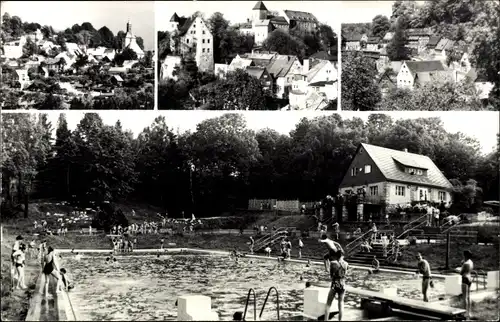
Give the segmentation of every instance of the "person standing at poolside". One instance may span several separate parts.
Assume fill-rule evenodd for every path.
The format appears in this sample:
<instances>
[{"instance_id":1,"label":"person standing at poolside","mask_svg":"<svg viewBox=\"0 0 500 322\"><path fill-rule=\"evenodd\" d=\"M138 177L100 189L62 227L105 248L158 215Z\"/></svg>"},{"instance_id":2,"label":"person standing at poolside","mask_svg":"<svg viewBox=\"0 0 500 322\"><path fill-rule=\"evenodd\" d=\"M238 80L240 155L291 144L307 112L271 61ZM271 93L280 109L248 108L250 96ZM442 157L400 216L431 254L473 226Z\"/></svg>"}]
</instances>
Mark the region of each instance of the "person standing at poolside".
<instances>
[{"instance_id":1,"label":"person standing at poolside","mask_svg":"<svg viewBox=\"0 0 500 322\"><path fill-rule=\"evenodd\" d=\"M324 254L323 258L326 271L330 265L330 261L332 257L337 253L335 252L341 251L341 254L343 254L343 250L340 244L328 238L326 234L323 234L318 242L323 243L327 246L328 252Z\"/></svg>"},{"instance_id":2,"label":"person standing at poolside","mask_svg":"<svg viewBox=\"0 0 500 322\"><path fill-rule=\"evenodd\" d=\"M304 246L303 242L301 238L299 238L298 243L298 258L300 259L302 256L302 249Z\"/></svg>"},{"instance_id":3,"label":"person standing at poolside","mask_svg":"<svg viewBox=\"0 0 500 322\"><path fill-rule=\"evenodd\" d=\"M334 230L335 240L339 240L339 236L340 230L339 224L338 222L334 222L336 223L332 224L333 230Z\"/></svg>"},{"instance_id":4,"label":"person standing at poolside","mask_svg":"<svg viewBox=\"0 0 500 322\"><path fill-rule=\"evenodd\" d=\"M160 250L163 250L164 248L164 240L162 237L160 240Z\"/></svg>"},{"instance_id":5,"label":"person standing at poolside","mask_svg":"<svg viewBox=\"0 0 500 322\"><path fill-rule=\"evenodd\" d=\"M347 273L349 265L343 258L343 252L340 248L337 252L332 252L331 261L329 266L326 270L330 273L332 283L328 294L324 317L325 321L329 320L330 312L331 305L336 295L338 295L338 320L342 321L344 305L345 287L345 277Z\"/></svg>"},{"instance_id":6,"label":"person standing at poolside","mask_svg":"<svg viewBox=\"0 0 500 322\"><path fill-rule=\"evenodd\" d=\"M423 301L425 302L429 302L428 295L428 290L430 285L431 277L431 271L430 266L427 260L423 259L422 255L419 252L417 256L418 264L418 269L416 273L417 278L419 274L422 274L422 287Z\"/></svg>"},{"instance_id":7,"label":"person standing at poolside","mask_svg":"<svg viewBox=\"0 0 500 322\"><path fill-rule=\"evenodd\" d=\"M17 281L16 285L13 289L25 289L27 288L25 284L24 274L25 260L25 253L26 247L24 244L20 244L19 249L14 252L12 256L14 260L15 269L16 271Z\"/></svg>"},{"instance_id":8,"label":"person standing at poolside","mask_svg":"<svg viewBox=\"0 0 500 322\"><path fill-rule=\"evenodd\" d=\"M43 271L45 279L45 286L44 288L45 292L44 292L46 297L48 297L49 280L50 276L52 276L56 278L57 282L56 289L56 293L59 293L60 286L59 288L60 282L59 276L55 273L58 272L58 266L57 266L55 257L54 250L53 248L49 246L47 255L45 255L44 260Z\"/></svg>"},{"instance_id":9,"label":"person standing at poolside","mask_svg":"<svg viewBox=\"0 0 500 322\"><path fill-rule=\"evenodd\" d=\"M466 311L466 317L470 318L471 310L471 303L470 296L472 281L472 272L474 267L472 260L472 253L467 249L464 253L464 261L461 268L459 268L462 279L461 287L462 289L462 296L464 308Z\"/></svg>"},{"instance_id":10,"label":"person standing at poolside","mask_svg":"<svg viewBox=\"0 0 500 322\"><path fill-rule=\"evenodd\" d=\"M253 254L254 242L255 244L253 236L250 236L250 253Z\"/></svg>"}]
</instances>

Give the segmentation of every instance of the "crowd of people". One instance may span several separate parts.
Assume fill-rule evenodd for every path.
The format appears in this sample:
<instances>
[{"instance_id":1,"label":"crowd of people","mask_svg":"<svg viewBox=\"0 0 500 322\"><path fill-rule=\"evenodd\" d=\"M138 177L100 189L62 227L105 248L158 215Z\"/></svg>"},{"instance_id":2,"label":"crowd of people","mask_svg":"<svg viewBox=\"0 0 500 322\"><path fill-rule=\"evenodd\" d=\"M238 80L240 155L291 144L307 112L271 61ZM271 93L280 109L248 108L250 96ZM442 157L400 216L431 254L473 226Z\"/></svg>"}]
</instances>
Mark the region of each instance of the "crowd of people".
<instances>
[{"instance_id":1,"label":"crowd of people","mask_svg":"<svg viewBox=\"0 0 500 322\"><path fill-rule=\"evenodd\" d=\"M25 281L25 269L27 264L26 262L28 259L33 260L37 260L41 268L44 277L43 288L45 296L49 297L49 285L50 277L54 277L56 280L56 293L59 293L63 290L69 291L75 286L71 283L65 268L60 268L53 248L47 245L46 240L42 240L36 248L36 241L32 240L26 245L23 237L18 235L12 247L11 262L11 286L13 290L19 289L23 290L27 288Z\"/></svg>"}]
</instances>

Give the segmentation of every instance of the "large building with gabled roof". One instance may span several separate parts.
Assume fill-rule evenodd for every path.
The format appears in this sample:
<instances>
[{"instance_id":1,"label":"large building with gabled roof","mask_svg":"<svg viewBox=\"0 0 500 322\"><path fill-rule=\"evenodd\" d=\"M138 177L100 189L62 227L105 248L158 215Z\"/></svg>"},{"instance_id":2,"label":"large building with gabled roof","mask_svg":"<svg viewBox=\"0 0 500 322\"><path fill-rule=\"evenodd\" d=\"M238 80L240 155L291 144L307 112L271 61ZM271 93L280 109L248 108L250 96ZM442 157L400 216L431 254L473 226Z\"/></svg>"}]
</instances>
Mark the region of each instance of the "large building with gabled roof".
<instances>
[{"instance_id":1,"label":"large building with gabled roof","mask_svg":"<svg viewBox=\"0 0 500 322\"><path fill-rule=\"evenodd\" d=\"M279 15L274 15L270 12L262 1L258 1L252 8L251 21L240 27L241 31L246 34L250 33L254 35L256 44L260 46L272 31L279 29L287 31L291 28L298 28L305 31L312 32L318 27L318 21L312 13L299 11L287 10L280 10Z\"/></svg>"},{"instance_id":2,"label":"large building with gabled roof","mask_svg":"<svg viewBox=\"0 0 500 322\"><path fill-rule=\"evenodd\" d=\"M169 20L169 27L167 30L171 35L172 39L176 37L179 39L171 41L172 50L180 55L184 57L188 56L192 56L195 60L199 69L202 71L209 71L213 72L214 68L213 37L209 27L205 21L200 16L184 17L179 17L175 12Z\"/></svg>"},{"instance_id":3,"label":"large building with gabled roof","mask_svg":"<svg viewBox=\"0 0 500 322\"><path fill-rule=\"evenodd\" d=\"M413 202L450 203L452 186L450 182L429 157L422 155L408 152L406 149L402 151L361 143L358 148L350 165L339 187L341 194L357 193L364 188L366 192L365 203L375 205L405 205Z\"/></svg>"}]
</instances>

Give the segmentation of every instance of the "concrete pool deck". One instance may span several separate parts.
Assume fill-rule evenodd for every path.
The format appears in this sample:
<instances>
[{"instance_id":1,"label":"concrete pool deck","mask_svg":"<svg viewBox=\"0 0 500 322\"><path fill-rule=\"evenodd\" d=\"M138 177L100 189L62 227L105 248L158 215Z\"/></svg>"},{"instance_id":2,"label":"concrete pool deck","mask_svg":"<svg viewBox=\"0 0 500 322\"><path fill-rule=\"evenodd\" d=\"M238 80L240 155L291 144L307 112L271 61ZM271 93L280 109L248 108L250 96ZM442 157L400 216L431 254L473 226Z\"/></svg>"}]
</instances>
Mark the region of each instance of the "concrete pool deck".
<instances>
[{"instance_id":1,"label":"concrete pool deck","mask_svg":"<svg viewBox=\"0 0 500 322\"><path fill-rule=\"evenodd\" d=\"M152 253L163 254L167 253L194 252L217 255L224 255L228 256L232 253L230 251L226 251L202 249L184 248L164 248L163 250L157 249L134 249L132 253ZM60 253L111 253L113 250L105 249L57 249L56 251ZM391 269L385 268L380 268L379 272L412 275L416 272L405 270ZM244 258L264 260L272 260L276 261L279 257L272 257L257 255L245 254ZM307 264L308 260L296 259L288 259L285 261L298 264ZM371 267L354 265L349 265L354 269L367 271L371 269ZM444 279L449 275L433 274L433 278L438 279ZM323 261L314 260L310 260L310 264L319 265L324 265ZM119 253L114 256L121 254Z\"/></svg>"}]
</instances>

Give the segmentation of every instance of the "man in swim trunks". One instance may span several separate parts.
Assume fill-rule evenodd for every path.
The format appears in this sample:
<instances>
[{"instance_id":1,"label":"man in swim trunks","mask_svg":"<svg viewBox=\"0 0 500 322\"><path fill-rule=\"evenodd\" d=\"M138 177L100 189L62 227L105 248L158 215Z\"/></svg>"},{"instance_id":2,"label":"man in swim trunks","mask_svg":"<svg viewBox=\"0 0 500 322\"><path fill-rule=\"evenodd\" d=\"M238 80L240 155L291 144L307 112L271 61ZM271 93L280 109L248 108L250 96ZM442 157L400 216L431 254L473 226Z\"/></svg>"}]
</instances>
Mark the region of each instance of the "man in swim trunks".
<instances>
[{"instance_id":1,"label":"man in swim trunks","mask_svg":"<svg viewBox=\"0 0 500 322\"><path fill-rule=\"evenodd\" d=\"M464 261L461 268L456 270L459 270L462 277L462 286L461 284L462 291L462 295L464 307L466 311L466 317L470 318L471 310L471 303L470 296L472 281L472 273L474 266L472 260L472 253L467 249L464 253Z\"/></svg>"},{"instance_id":2,"label":"man in swim trunks","mask_svg":"<svg viewBox=\"0 0 500 322\"><path fill-rule=\"evenodd\" d=\"M431 277L431 271L430 266L427 260L423 259L422 255L419 252L417 256L418 264L418 269L416 273L417 278L419 274L422 274L422 290L423 298L424 302L429 302L427 292L428 294L428 289L430 285Z\"/></svg>"},{"instance_id":3,"label":"man in swim trunks","mask_svg":"<svg viewBox=\"0 0 500 322\"><path fill-rule=\"evenodd\" d=\"M341 251L343 255L343 250L340 244L328 238L326 234L323 234L318 242L323 243L327 246L328 252L324 254L323 258L324 260L325 269L327 270L330 265L330 258L336 254L336 252Z\"/></svg>"}]
</instances>

